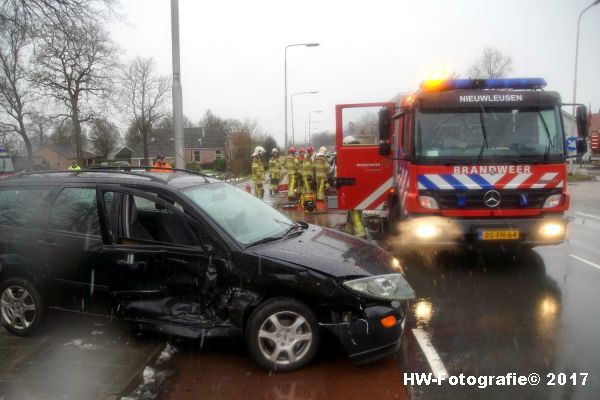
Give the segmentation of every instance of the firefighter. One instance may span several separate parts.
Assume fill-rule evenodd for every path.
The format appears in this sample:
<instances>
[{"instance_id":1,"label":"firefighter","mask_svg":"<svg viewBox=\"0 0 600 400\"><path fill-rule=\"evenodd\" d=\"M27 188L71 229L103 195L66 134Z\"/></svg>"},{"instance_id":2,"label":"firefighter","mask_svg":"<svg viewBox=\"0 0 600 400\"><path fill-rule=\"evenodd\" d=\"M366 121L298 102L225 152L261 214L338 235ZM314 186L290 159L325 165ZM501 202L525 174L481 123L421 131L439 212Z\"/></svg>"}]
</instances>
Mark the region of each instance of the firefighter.
<instances>
[{"instance_id":1,"label":"firefighter","mask_svg":"<svg viewBox=\"0 0 600 400\"><path fill-rule=\"evenodd\" d=\"M281 175L281 165L279 157L279 151L277 148L273 148L271 152L271 157L269 160L270 184L270 193L272 196L276 194L279 182Z\"/></svg>"},{"instance_id":2,"label":"firefighter","mask_svg":"<svg viewBox=\"0 0 600 400\"><path fill-rule=\"evenodd\" d=\"M299 149L299 154L297 158L296 180L297 184L297 188L298 197L302 195L304 191L303 174L303 164L305 155L305 151L304 147Z\"/></svg>"},{"instance_id":3,"label":"firefighter","mask_svg":"<svg viewBox=\"0 0 600 400\"><path fill-rule=\"evenodd\" d=\"M81 170L81 168L78 164L77 161L73 161L71 165L68 168L69 171L77 171Z\"/></svg>"},{"instance_id":4,"label":"firefighter","mask_svg":"<svg viewBox=\"0 0 600 400\"><path fill-rule=\"evenodd\" d=\"M265 151L262 146L257 146L254 150L252 157L252 179L254 184L255 190L255 196L262 199L264 195L264 186L263 188L264 180L264 167L262 157Z\"/></svg>"},{"instance_id":5,"label":"firefighter","mask_svg":"<svg viewBox=\"0 0 600 400\"><path fill-rule=\"evenodd\" d=\"M316 195L317 201L323 201L325 197L325 188L327 180L327 176L329 168L329 163L326 157L327 148L322 146L319 150L313 162L314 166L316 182L317 196Z\"/></svg>"},{"instance_id":6,"label":"firefighter","mask_svg":"<svg viewBox=\"0 0 600 400\"><path fill-rule=\"evenodd\" d=\"M347 218L347 222L346 231L360 238L365 239L367 238L367 234L362 221L362 211L357 209L353 209L348 211ZM343 139L343 144L346 145L361 144L358 140L352 136L348 136Z\"/></svg>"},{"instance_id":7,"label":"firefighter","mask_svg":"<svg viewBox=\"0 0 600 400\"><path fill-rule=\"evenodd\" d=\"M298 163L295 156L296 150L293 146L288 149L288 155L283 159L284 168L286 169L288 178L288 199L292 199L295 198L296 192L296 181L297 167Z\"/></svg>"},{"instance_id":8,"label":"firefighter","mask_svg":"<svg viewBox=\"0 0 600 400\"><path fill-rule=\"evenodd\" d=\"M153 168L149 170L151 171L149 172L158 172L165 173L174 172L170 169L166 169L168 168L172 168L172 165L166 161L166 159L164 155L157 155L155 163L154 161Z\"/></svg>"},{"instance_id":9,"label":"firefighter","mask_svg":"<svg viewBox=\"0 0 600 400\"><path fill-rule=\"evenodd\" d=\"M312 193L313 175L314 171L313 170L313 165L312 158L314 150L312 146L309 145L306 150L306 152L303 160L301 169L304 186L304 193Z\"/></svg>"}]
</instances>

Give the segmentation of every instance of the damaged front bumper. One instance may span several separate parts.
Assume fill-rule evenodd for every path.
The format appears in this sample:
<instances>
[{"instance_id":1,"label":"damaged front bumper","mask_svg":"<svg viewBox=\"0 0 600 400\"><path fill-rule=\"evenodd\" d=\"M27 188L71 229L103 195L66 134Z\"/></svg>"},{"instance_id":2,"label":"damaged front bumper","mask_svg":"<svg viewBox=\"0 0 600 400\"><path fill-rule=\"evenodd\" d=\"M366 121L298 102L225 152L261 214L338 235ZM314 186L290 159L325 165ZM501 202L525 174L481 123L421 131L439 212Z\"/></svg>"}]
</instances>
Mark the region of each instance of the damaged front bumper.
<instances>
[{"instance_id":1,"label":"damaged front bumper","mask_svg":"<svg viewBox=\"0 0 600 400\"><path fill-rule=\"evenodd\" d=\"M394 354L399 350L405 323L406 314L404 305L397 307L378 305L364 308L364 315L360 318L354 318L349 322L329 323L320 323L320 325L328 330L336 336L353 363L359 364L368 362ZM390 326L384 326L381 320L393 316L396 322Z\"/></svg>"}]
</instances>

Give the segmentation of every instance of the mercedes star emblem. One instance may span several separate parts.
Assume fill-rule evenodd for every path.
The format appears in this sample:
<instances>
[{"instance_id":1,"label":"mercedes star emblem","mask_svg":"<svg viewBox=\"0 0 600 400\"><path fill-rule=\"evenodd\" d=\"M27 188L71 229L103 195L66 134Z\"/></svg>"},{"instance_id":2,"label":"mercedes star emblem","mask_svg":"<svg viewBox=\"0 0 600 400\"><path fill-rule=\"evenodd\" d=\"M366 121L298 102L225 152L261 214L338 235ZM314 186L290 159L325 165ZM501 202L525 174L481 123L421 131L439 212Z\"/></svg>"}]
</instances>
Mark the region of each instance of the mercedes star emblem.
<instances>
[{"instance_id":1,"label":"mercedes star emblem","mask_svg":"<svg viewBox=\"0 0 600 400\"><path fill-rule=\"evenodd\" d=\"M483 197L485 205L489 207L490 208L494 208L499 206L501 202L501 197L499 192L495 190L491 190L487 192L486 192Z\"/></svg>"}]
</instances>

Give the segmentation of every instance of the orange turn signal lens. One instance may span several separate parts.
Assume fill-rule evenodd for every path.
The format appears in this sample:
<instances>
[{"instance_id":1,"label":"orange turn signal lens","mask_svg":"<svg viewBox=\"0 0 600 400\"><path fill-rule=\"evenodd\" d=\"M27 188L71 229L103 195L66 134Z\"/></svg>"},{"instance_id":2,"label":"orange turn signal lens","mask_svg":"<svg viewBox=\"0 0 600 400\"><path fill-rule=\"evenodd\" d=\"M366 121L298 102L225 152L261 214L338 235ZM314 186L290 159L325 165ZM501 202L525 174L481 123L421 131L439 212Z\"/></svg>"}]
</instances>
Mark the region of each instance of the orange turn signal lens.
<instances>
[{"instance_id":1,"label":"orange turn signal lens","mask_svg":"<svg viewBox=\"0 0 600 400\"><path fill-rule=\"evenodd\" d=\"M390 316L385 317L380 320L381 323L384 327L389 328L394 326L397 324L397 320L395 316L394 315L390 315Z\"/></svg>"}]
</instances>

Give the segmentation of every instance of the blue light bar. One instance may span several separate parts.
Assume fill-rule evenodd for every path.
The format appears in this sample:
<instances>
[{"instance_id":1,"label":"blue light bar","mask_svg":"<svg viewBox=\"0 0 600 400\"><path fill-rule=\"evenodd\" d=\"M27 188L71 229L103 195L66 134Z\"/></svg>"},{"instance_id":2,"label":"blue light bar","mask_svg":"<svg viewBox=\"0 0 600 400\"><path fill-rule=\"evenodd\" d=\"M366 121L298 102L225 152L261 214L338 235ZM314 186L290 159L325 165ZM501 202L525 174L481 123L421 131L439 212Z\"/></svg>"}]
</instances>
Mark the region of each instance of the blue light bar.
<instances>
[{"instance_id":1,"label":"blue light bar","mask_svg":"<svg viewBox=\"0 0 600 400\"><path fill-rule=\"evenodd\" d=\"M450 91L454 90L497 89L531 90L544 88L547 84L544 78L502 78L498 79L456 79L441 81L424 81L421 85L421 89L429 91Z\"/></svg>"}]
</instances>

